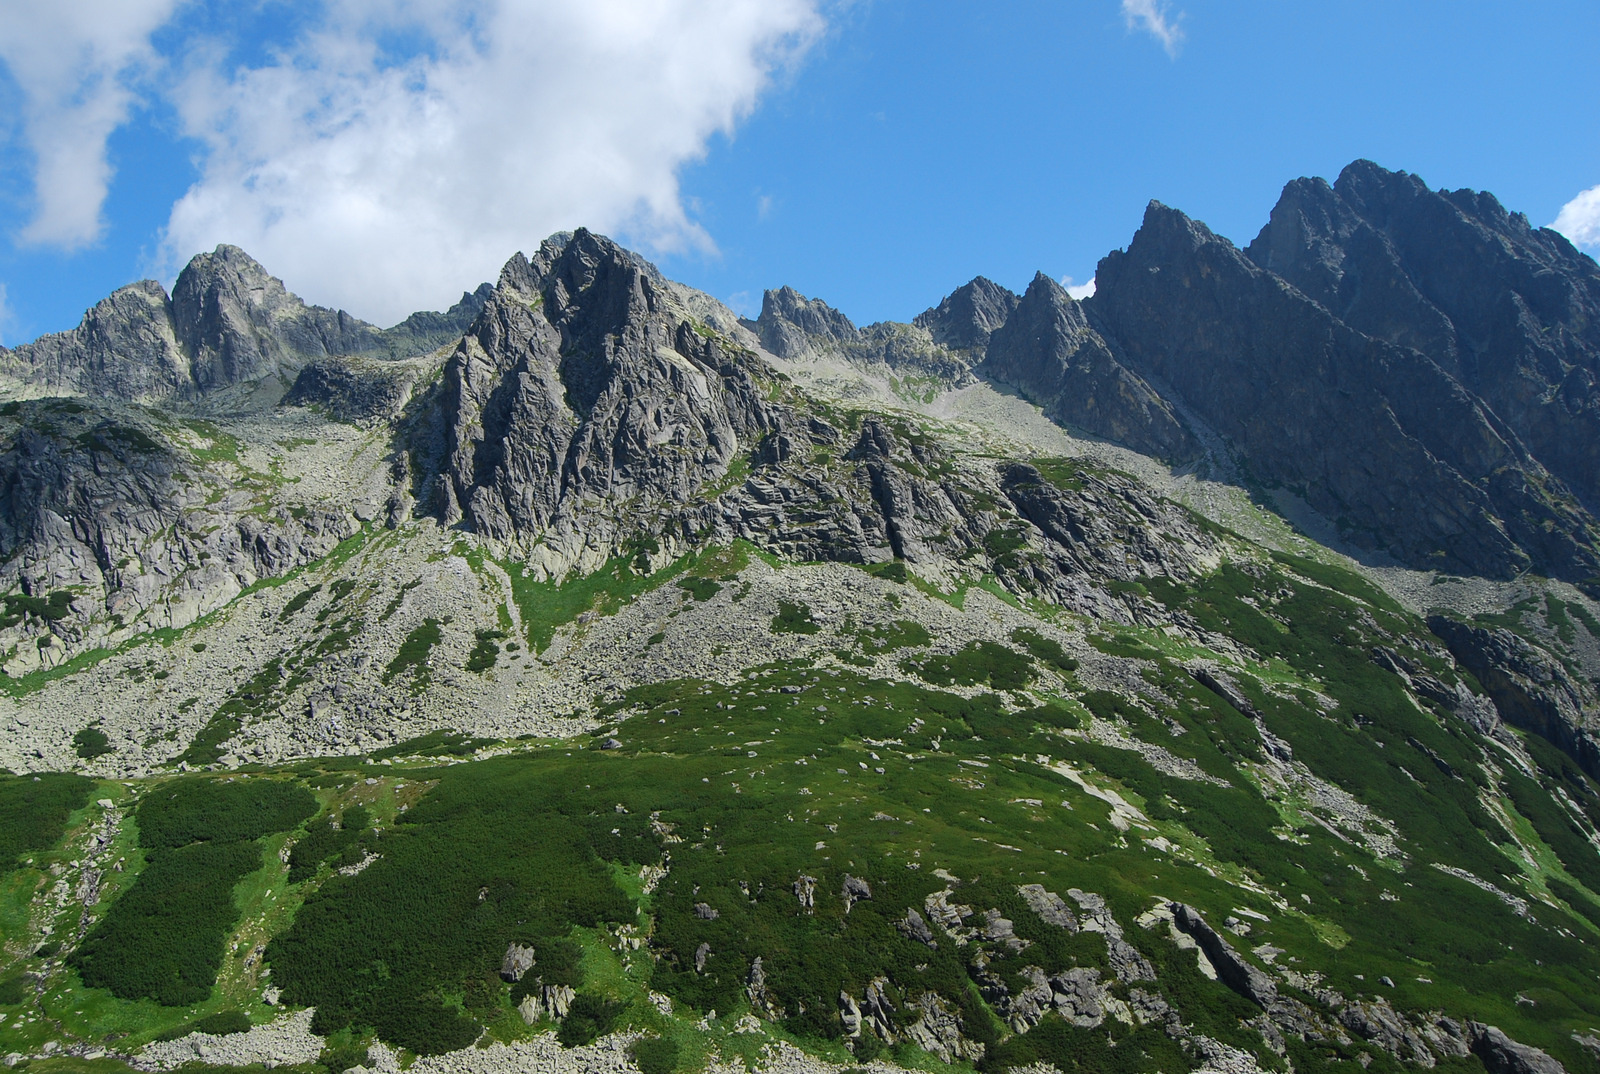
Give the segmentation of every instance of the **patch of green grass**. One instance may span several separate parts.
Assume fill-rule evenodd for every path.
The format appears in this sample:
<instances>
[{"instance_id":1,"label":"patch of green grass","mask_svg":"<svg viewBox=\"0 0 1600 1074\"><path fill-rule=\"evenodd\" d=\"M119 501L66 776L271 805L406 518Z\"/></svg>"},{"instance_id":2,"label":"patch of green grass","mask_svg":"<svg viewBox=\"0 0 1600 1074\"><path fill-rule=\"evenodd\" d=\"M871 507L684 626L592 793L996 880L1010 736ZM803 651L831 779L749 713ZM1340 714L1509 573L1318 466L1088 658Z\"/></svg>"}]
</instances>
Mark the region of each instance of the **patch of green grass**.
<instances>
[{"instance_id":1,"label":"patch of green grass","mask_svg":"<svg viewBox=\"0 0 1600 1074\"><path fill-rule=\"evenodd\" d=\"M689 564L688 556L653 574L641 574L636 559L618 557L593 574L568 579L559 584L536 581L529 577L520 563L502 564L512 581L513 596L525 628L530 649L536 653L543 652L552 642L556 630L589 611L610 615L634 599L679 575Z\"/></svg>"},{"instance_id":2,"label":"patch of green grass","mask_svg":"<svg viewBox=\"0 0 1600 1074\"><path fill-rule=\"evenodd\" d=\"M431 679L430 659L432 650L442 639L441 620L430 617L409 632L385 671L383 681L387 683L404 674L410 673L413 688L419 691L425 688Z\"/></svg>"},{"instance_id":3,"label":"patch of green grass","mask_svg":"<svg viewBox=\"0 0 1600 1074\"><path fill-rule=\"evenodd\" d=\"M810 607L800 602L780 601L780 611L772 619L770 628L772 633L815 634L820 632L821 626L813 619Z\"/></svg>"},{"instance_id":4,"label":"patch of green grass","mask_svg":"<svg viewBox=\"0 0 1600 1074\"><path fill-rule=\"evenodd\" d=\"M280 621L286 621L306 606L322 589L321 584L314 584L290 599L283 608L279 617Z\"/></svg>"},{"instance_id":5,"label":"patch of green grass","mask_svg":"<svg viewBox=\"0 0 1600 1074\"><path fill-rule=\"evenodd\" d=\"M677 584L682 589L696 602L708 601L721 591L722 586L712 579L695 576L680 579Z\"/></svg>"},{"instance_id":6,"label":"patch of green grass","mask_svg":"<svg viewBox=\"0 0 1600 1074\"><path fill-rule=\"evenodd\" d=\"M459 732L445 729L432 732L373 751L370 756L374 760L379 760L411 756L468 756L485 746L493 744L494 740L470 737Z\"/></svg>"},{"instance_id":7,"label":"patch of green grass","mask_svg":"<svg viewBox=\"0 0 1600 1074\"><path fill-rule=\"evenodd\" d=\"M506 631L481 629L476 631L474 648L469 654L465 667L468 671L481 673L492 669L496 664L501 648L498 642L505 639Z\"/></svg>"},{"instance_id":8,"label":"patch of green grass","mask_svg":"<svg viewBox=\"0 0 1600 1074\"><path fill-rule=\"evenodd\" d=\"M77 756L85 760L91 761L98 757L114 751L107 736L100 728L90 725L79 731L73 738L74 749Z\"/></svg>"},{"instance_id":9,"label":"patch of green grass","mask_svg":"<svg viewBox=\"0 0 1600 1074\"><path fill-rule=\"evenodd\" d=\"M932 684L969 686L986 685L998 690L1022 690L1036 677L1031 660L1006 646L994 642L978 641L969 644L955 654L931 656L921 662L907 661L902 664L903 669Z\"/></svg>"},{"instance_id":10,"label":"patch of green grass","mask_svg":"<svg viewBox=\"0 0 1600 1074\"><path fill-rule=\"evenodd\" d=\"M1078 669L1078 662L1067 654L1059 643L1027 628L1016 628L1011 635L1011 640L1025 649L1040 663L1053 668L1064 676L1070 674Z\"/></svg>"},{"instance_id":11,"label":"patch of green grass","mask_svg":"<svg viewBox=\"0 0 1600 1074\"><path fill-rule=\"evenodd\" d=\"M932 643L932 637L925 627L913 620L896 620L891 622L863 629L858 636L859 645L864 652L874 655L884 654L906 648L924 647Z\"/></svg>"}]
</instances>

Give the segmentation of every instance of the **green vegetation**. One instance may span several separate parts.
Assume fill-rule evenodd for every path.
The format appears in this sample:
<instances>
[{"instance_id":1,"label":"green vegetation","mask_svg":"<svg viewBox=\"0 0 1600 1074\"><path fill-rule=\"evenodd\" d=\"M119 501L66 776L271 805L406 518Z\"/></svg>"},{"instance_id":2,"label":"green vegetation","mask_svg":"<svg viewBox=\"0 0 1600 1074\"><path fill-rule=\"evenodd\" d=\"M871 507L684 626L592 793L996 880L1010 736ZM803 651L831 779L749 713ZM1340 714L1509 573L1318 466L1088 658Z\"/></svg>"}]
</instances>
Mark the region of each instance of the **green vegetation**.
<instances>
[{"instance_id":1,"label":"green vegetation","mask_svg":"<svg viewBox=\"0 0 1600 1074\"><path fill-rule=\"evenodd\" d=\"M475 632L475 645L468 658L465 665L466 670L477 673L488 671L496 665L502 647L497 643L507 637L506 631L480 629Z\"/></svg>"},{"instance_id":2,"label":"green vegetation","mask_svg":"<svg viewBox=\"0 0 1600 1074\"><path fill-rule=\"evenodd\" d=\"M579 993L572 1002L569 1011L558 1029L557 1037L561 1044L568 1047L585 1045L612 1031L623 1010L623 1005L609 998L589 993Z\"/></svg>"},{"instance_id":3,"label":"green vegetation","mask_svg":"<svg viewBox=\"0 0 1600 1074\"><path fill-rule=\"evenodd\" d=\"M370 755L373 760L379 760L412 756L468 756L485 746L493 744L493 740L467 736L459 732L446 729L432 732L373 751Z\"/></svg>"},{"instance_id":4,"label":"green vegetation","mask_svg":"<svg viewBox=\"0 0 1600 1074\"><path fill-rule=\"evenodd\" d=\"M802 603L781 601L779 613L772 618L771 631L775 633L814 634L820 632L821 627L813 618L810 608Z\"/></svg>"},{"instance_id":5,"label":"green vegetation","mask_svg":"<svg viewBox=\"0 0 1600 1074\"><path fill-rule=\"evenodd\" d=\"M369 831L371 819L367 810L358 804L345 809L337 828L331 820L326 824L313 825L304 837L295 843L290 852L288 878L290 883L300 883L316 875L323 863L335 869L356 864L362 860L374 839Z\"/></svg>"},{"instance_id":6,"label":"green vegetation","mask_svg":"<svg viewBox=\"0 0 1600 1074\"><path fill-rule=\"evenodd\" d=\"M512 581L513 597L526 630L528 644L534 653L542 652L549 647L558 628L591 611L609 615L642 594L672 579L688 566L687 558L653 574L642 573L648 566L647 549L641 546L639 553L631 557L618 557L591 575L567 579L559 584L535 581L526 574L523 564L503 564Z\"/></svg>"},{"instance_id":7,"label":"green vegetation","mask_svg":"<svg viewBox=\"0 0 1600 1074\"><path fill-rule=\"evenodd\" d=\"M642 1074L672 1074L678 1065L680 1049L676 1042L668 1038L648 1037L636 1040L630 1048L630 1054Z\"/></svg>"},{"instance_id":8,"label":"green vegetation","mask_svg":"<svg viewBox=\"0 0 1600 1074\"><path fill-rule=\"evenodd\" d=\"M203 1033L220 1036L247 1032L251 1026L250 1018L243 1011L235 1010L225 1010L200 1018L159 1035L156 1039L164 1041L175 1040L190 1033Z\"/></svg>"},{"instance_id":9,"label":"green vegetation","mask_svg":"<svg viewBox=\"0 0 1600 1074\"><path fill-rule=\"evenodd\" d=\"M286 781L260 779L229 783L209 778L195 777L175 780L149 792L137 811L140 845L146 848L176 848L199 842L227 843L253 840L265 834L292 828L318 811L316 800L304 787Z\"/></svg>"},{"instance_id":10,"label":"green vegetation","mask_svg":"<svg viewBox=\"0 0 1600 1074\"><path fill-rule=\"evenodd\" d=\"M426 687L431 679L431 665L430 658L432 650L442 639L441 620L429 617L409 632L385 671L383 682L387 683L404 674L409 673L414 688L419 692Z\"/></svg>"},{"instance_id":11,"label":"green vegetation","mask_svg":"<svg viewBox=\"0 0 1600 1074\"><path fill-rule=\"evenodd\" d=\"M120 999L150 998L165 1006L185 1006L207 999L221 963L226 935L238 917L231 893L241 878L262 866L261 846L251 842L195 844L154 854L133 885L119 897L68 960L89 988L105 988Z\"/></svg>"},{"instance_id":12,"label":"green vegetation","mask_svg":"<svg viewBox=\"0 0 1600 1074\"><path fill-rule=\"evenodd\" d=\"M863 629L859 636L860 647L866 653L876 655L892 652L905 648L923 647L931 644L932 638L926 628L912 620L897 620L889 623Z\"/></svg>"},{"instance_id":13,"label":"green vegetation","mask_svg":"<svg viewBox=\"0 0 1600 1074\"><path fill-rule=\"evenodd\" d=\"M682 589L696 602L703 602L709 600L721 591L722 586L713 580L696 576L692 576L678 581L678 586Z\"/></svg>"},{"instance_id":14,"label":"green vegetation","mask_svg":"<svg viewBox=\"0 0 1600 1074\"><path fill-rule=\"evenodd\" d=\"M87 805L95 785L93 781L75 774L49 773L36 776L18 776L0 775L0 877L14 868L25 855L53 847L63 838L71 814Z\"/></svg>"},{"instance_id":15,"label":"green vegetation","mask_svg":"<svg viewBox=\"0 0 1600 1074\"><path fill-rule=\"evenodd\" d=\"M187 1006L208 999L222 962L227 937L239 915L232 893L242 879L262 867L264 853L258 837L298 825L317 810L316 800L301 786L278 780L231 782L192 778L161 785L148 794L135 813L140 845L149 859L131 886L117 898L68 959L87 987L103 988L122 1000L151 999L164 1006Z\"/></svg>"},{"instance_id":16,"label":"green vegetation","mask_svg":"<svg viewBox=\"0 0 1600 1074\"><path fill-rule=\"evenodd\" d=\"M300 592L287 602L280 613L280 621L286 621L305 607L322 589L321 584L315 584Z\"/></svg>"},{"instance_id":17,"label":"green vegetation","mask_svg":"<svg viewBox=\"0 0 1600 1074\"><path fill-rule=\"evenodd\" d=\"M17 593L0 595L0 629L10 628L31 617L46 623L53 623L66 618L71 612L74 594L67 590L56 590L45 596L39 596Z\"/></svg>"},{"instance_id":18,"label":"green vegetation","mask_svg":"<svg viewBox=\"0 0 1600 1074\"><path fill-rule=\"evenodd\" d=\"M1077 670L1078 661L1067 655L1059 643L1027 628L1018 628L1011 633L1011 640L1025 649L1039 662L1053 668L1062 675L1068 675Z\"/></svg>"},{"instance_id":19,"label":"green vegetation","mask_svg":"<svg viewBox=\"0 0 1600 1074\"><path fill-rule=\"evenodd\" d=\"M908 660L901 665L903 669L932 684L969 686L986 685L998 690L1022 690L1036 677L1031 660L1006 646L991 642L980 641L970 643L955 654L929 657L920 664Z\"/></svg>"},{"instance_id":20,"label":"green vegetation","mask_svg":"<svg viewBox=\"0 0 1600 1074\"><path fill-rule=\"evenodd\" d=\"M82 759L91 761L98 757L114 751L110 744L109 739L100 728L92 725L81 729L72 739L76 755Z\"/></svg>"}]
</instances>

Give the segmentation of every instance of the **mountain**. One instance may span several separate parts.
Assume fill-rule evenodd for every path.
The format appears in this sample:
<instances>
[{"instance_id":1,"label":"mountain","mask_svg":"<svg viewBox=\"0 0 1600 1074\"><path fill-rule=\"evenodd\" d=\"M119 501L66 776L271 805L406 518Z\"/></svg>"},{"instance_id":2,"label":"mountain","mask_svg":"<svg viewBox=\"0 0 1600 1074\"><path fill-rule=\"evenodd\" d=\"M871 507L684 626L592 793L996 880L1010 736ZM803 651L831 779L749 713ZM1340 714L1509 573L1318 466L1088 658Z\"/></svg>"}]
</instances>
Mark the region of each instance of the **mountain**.
<instances>
[{"instance_id":1,"label":"mountain","mask_svg":"<svg viewBox=\"0 0 1600 1074\"><path fill-rule=\"evenodd\" d=\"M1433 194L1413 179L1354 164L1336 185L1295 184L1247 251L1156 203L1128 247L1101 261L1095 297L1079 303L1043 274L1019 296L979 276L911 322L859 326L825 302L779 287L750 321L589 230L554 235L452 308L383 330L304 303L232 247L195 259L169 297L154 283L119 290L69 332L5 352L0 441L0 1053L13 1068L102 1072L283 1066L302 1073L391 1072L806 1070L1350 1074L1411 1068L1498 1074L1600 1073L1600 605L1579 587L1594 571L1593 521L1580 463L1547 447L1546 426L1581 419L1588 262L1477 196ZM1290 526L1274 506L1341 534L1335 549ZM1482 311L1509 293L1523 337Z\"/></svg>"},{"instance_id":2,"label":"mountain","mask_svg":"<svg viewBox=\"0 0 1600 1074\"><path fill-rule=\"evenodd\" d=\"M181 401L229 388L282 382L273 400L306 363L335 356L362 355L405 358L454 341L482 308L486 286L466 295L446 314L416 313L396 327L383 331L341 312L307 305L240 249L225 245L193 259L180 274L170 297L156 281L146 280L122 288L87 312L78 328L8 350L0 347L0 372L50 392L104 396L130 402Z\"/></svg>"}]
</instances>

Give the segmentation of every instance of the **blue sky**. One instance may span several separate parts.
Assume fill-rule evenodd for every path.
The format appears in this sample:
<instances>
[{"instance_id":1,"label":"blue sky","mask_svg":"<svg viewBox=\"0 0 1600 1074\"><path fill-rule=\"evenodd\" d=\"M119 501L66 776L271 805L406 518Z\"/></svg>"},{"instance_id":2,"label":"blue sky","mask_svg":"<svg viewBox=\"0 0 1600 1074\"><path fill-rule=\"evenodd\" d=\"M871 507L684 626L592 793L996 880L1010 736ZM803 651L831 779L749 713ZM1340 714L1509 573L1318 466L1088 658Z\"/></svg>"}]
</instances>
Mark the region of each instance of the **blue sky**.
<instances>
[{"instance_id":1,"label":"blue sky","mask_svg":"<svg viewBox=\"0 0 1600 1074\"><path fill-rule=\"evenodd\" d=\"M1012 0L988 4L917 0L339 0L223 5L202 0L113 0L125 25L106 28L89 0L76 24L47 23L20 0L0 2L0 213L1 340L11 344L76 324L85 306L144 274L169 280L188 256L221 240L242 244L304 297L386 324L416 306L443 306L553 229L588 224L647 252L671 275L754 313L763 288L787 284L833 303L859 322L909 318L976 273L1021 290L1036 270L1085 282L1106 251L1127 244L1150 197L1179 207L1239 243L1254 237L1285 181L1303 174L1331 177L1356 156L1417 173L1433 186L1486 188L1540 225L1557 220L1577 239L1600 239L1599 164L1600 4L1546 0L1536 4L1262 0Z\"/></svg>"}]
</instances>

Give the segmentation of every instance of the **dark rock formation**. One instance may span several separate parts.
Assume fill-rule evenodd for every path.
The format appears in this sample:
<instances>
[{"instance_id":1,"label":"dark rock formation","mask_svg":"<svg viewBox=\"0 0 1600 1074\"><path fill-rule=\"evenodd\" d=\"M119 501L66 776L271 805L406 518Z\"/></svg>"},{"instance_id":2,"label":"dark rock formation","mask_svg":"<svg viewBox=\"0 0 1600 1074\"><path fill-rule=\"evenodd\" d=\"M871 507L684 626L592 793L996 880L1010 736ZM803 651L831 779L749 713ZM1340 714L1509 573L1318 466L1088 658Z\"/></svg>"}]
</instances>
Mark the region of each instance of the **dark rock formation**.
<instances>
[{"instance_id":1,"label":"dark rock formation","mask_svg":"<svg viewBox=\"0 0 1600 1074\"><path fill-rule=\"evenodd\" d=\"M450 524L465 517L478 532L499 542L542 540L569 564L587 547L609 555L642 517L680 510L707 483L723 476L734 459L778 424L762 383L770 374L754 357L722 337L700 334L656 277L610 241L581 230L565 242L547 241L531 262L519 254L507 265L493 295L451 357L413 433L432 509ZM620 504L629 504L631 518L616 517Z\"/></svg>"},{"instance_id":2,"label":"dark rock formation","mask_svg":"<svg viewBox=\"0 0 1600 1074\"><path fill-rule=\"evenodd\" d=\"M990 337L981 371L992 380L1013 387L1057 422L1162 458L1183 459L1195 455L1198 446L1173 409L1148 383L1121 363L1085 317L1084 308L1055 281L1041 273L1036 276L1012 314Z\"/></svg>"},{"instance_id":3,"label":"dark rock formation","mask_svg":"<svg viewBox=\"0 0 1600 1074\"><path fill-rule=\"evenodd\" d=\"M934 342L955 349L982 353L988 346L992 333L1006 322L1018 305L1019 298L1012 292L980 275L954 291L939 304L917 316L912 323L929 331Z\"/></svg>"},{"instance_id":4,"label":"dark rock formation","mask_svg":"<svg viewBox=\"0 0 1600 1074\"><path fill-rule=\"evenodd\" d=\"M1558 660L1508 630L1473 626L1442 615L1429 616L1428 627L1444 642L1456 660L1477 678L1506 722L1542 736L1573 758L1591 777L1600 779L1600 700L1589 685L1572 676Z\"/></svg>"},{"instance_id":5,"label":"dark rock formation","mask_svg":"<svg viewBox=\"0 0 1600 1074\"><path fill-rule=\"evenodd\" d=\"M414 366L359 358L329 357L306 363L282 401L287 406L317 406L336 420L356 422L389 421L399 418L423 372Z\"/></svg>"},{"instance_id":6,"label":"dark rock formation","mask_svg":"<svg viewBox=\"0 0 1600 1074\"><path fill-rule=\"evenodd\" d=\"M378 505L330 504L288 509L267 505L227 485L232 478L211 468L194 450L225 435L200 423L201 432L157 424L140 408L93 405L70 398L10 403L0 407L0 590L37 595L73 590L72 614L46 623L27 620L0 631L0 656L8 674L23 674L144 619L143 629L184 625L233 598L247 585L319 559L360 526L357 513Z\"/></svg>"},{"instance_id":7,"label":"dark rock formation","mask_svg":"<svg viewBox=\"0 0 1600 1074\"><path fill-rule=\"evenodd\" d=\"M1587 577L1600 565L1600 538L1591 519L1526 449L1512 429L1426 355L1358 332L1202 225L1154 202L1129 248L1101 260L1096 294L1088 303L1091 323L1108 340L1119 362L1149 380L1159 381L1234 445L1258 480L1292 488L1360 543L1385 548L1412 565L1504 577L1531 566L1566 577Z\"/></svg>"},{"instance_id":8,"label":"dark rock formation","mask_svg":"<svg viewBox=\"0 0 1600 1074\"><path fill-rule=\"evenodd\" d=\"M1479 1057L1490 1074L1565 1074L1564 1066L1542 1050L1516 1042L1498 1028L1473 1022L1468 1024L1472 1052Z\"/></svg>"},{"instance_id":9,"label":"dark rock formation","mask_svg":"<svg viewBox=\"0 0 1600 1074\"><path fill-rule=\"evenodd\" d=\"M1264 1009L1271 1008L1278 997L1276 985L1267 974L1241 957L1224 938L1210 926L1196 910L1184 903L1172 903L1170 908L1178 928L1193 938L1201 950L1216 969L1219 978L1226 984Z\"/></svg>"},{"instance_id":10,"label":"dark rock formation","mask_svg":"<svg viewBox=\"0 0 1600 1074\"><path fill-rule=\"evenodd\" d=\"M1523 214L1507 212L1490 193L1433 190L1415 176L1359 160L1346 167L1332 186L1320 179L1299 179L1287 185L1270 221L1246 251L1256 263L1278 274L1358 331L1424 352L1452 378L1483 400L1549 470L1595 509L1600 503L1600 267L1554 230L1532 227Z\"/></svg>"},{"instance_id":11,"label":"dark rock formation","mask_svg":"<svg viewBox=\"0 0 1600 1074\"><path fill-rule=\"evenodd\" d=\"M788 287L765 293L760 319L745 324L758 334L764 348L781 358L836 357L869 372L884 372L892 376L925 378L953 386L971 381L969 356L954 349L956 345L937 340L922 323L908 325L884 321L858 329L846 316L817 299L808 299Z\"/></svg>"}]
</instances>

